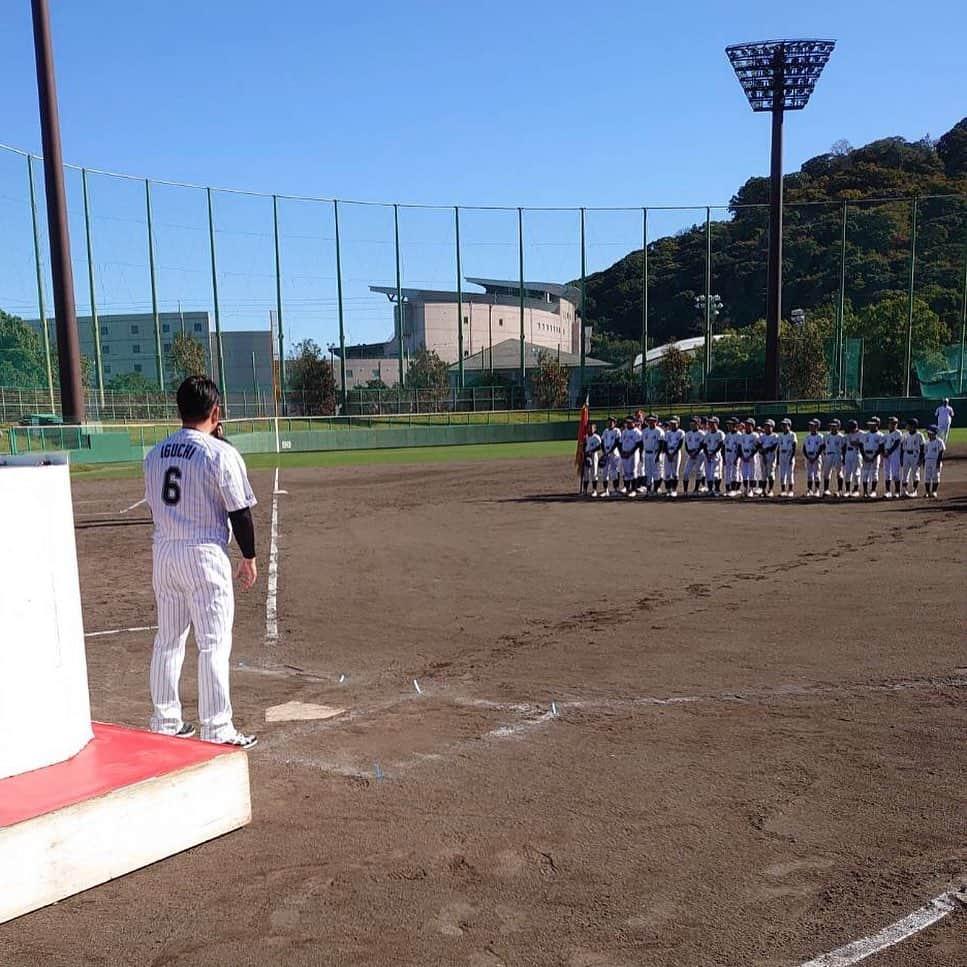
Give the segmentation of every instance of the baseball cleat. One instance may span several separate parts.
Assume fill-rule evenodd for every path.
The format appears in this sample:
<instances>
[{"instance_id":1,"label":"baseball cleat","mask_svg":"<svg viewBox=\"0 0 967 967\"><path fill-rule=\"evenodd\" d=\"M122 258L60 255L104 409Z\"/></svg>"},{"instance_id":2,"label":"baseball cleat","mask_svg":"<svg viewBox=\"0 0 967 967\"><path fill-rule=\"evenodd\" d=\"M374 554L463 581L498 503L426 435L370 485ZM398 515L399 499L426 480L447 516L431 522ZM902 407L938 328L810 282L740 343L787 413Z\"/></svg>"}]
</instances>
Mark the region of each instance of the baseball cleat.
<instances>
[{"instance_id":1,"label":"baseball cleat","mask_svg":"<svg viewBox=\"0 0 967 967\"><path fill-rule=\"evenodd\" d=\"M179 738L190 738L195 736L196 732L195 726L185 721L180 728L173 735Z\"/></svg>"},{"instance_id":2,"label":"baseball cleat","mask_svg":"<svg viewBox=\"0 0 967 967\"><path fill-rule=\"evenodd\" d=\"M234 736L226 740L215 743L236 747L243 750L248 750L254 747L258 741L257 737L253 735L245 735L237 731Z\"/></svg>"}]
</instances>

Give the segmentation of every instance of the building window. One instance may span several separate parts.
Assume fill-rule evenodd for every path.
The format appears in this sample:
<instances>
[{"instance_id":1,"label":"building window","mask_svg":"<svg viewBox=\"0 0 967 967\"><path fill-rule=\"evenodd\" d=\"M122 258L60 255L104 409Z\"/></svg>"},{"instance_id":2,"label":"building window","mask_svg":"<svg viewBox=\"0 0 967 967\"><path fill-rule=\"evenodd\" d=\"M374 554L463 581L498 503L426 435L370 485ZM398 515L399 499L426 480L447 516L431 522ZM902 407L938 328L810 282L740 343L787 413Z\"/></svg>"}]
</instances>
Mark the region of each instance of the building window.
<instances>
[{"instance_id":1,"label":"building window","mask_svg":"<svg viewBox=\"0 0 967 967\"><path fill-rule=\"evenodd\" d=\"M346 375L347 379L349 379L353 378L353 370L349 369L346 370Z\"/></svg>"},{"instance_id":2,"label":"building window","mask_svg":"<svg viewBox=\"0 0 967 967\"><path fill-rule=\"evenodd\" d=\"M170 352L171 348L171 344L166 342L163 346L163 351L167 353L168 352Z\"/></svg>"},{"instance_id":3,"label":"building window","mask_svg":"<svg viewBox=\"0 0 967 967\"><path fill-rule=\"evenodd\" d=\"M139 333L139 329L138 325L132 323L131 328L131 334L135 335Z\"/></svg>"},{"instance_id":4,"label":"building window","mask_svg":"<svg viewBox=\"0 0 967 967\"><path fill-rule=\"evenodd\" d=\"M104 365L103 370L105 374L109 375L111 372L111 366L109 365Z\"/></svg>"},{"instance_id":5,"label":"building window","mask_svg":"<svg viewBox=\"0 0 967 967\"><path fill-rule=\"evenodd\" d=\"M109 330L108 326L102 325L98 328L100 328L100 335L103 337L109 335Z\"/></svg>"},{"instance_id":6,"label":"building window","mask_svg":"<svg viewBox=\"0 0 967 967\"><path fill-rule=\"evenodd\" d=\"M380 374L378 369L374 369L372 370L371 371L371 377L375 379L378 379Z\"/></svg>"},{"instance_id":7,"label":"building window","mask_svg":"<svg viewBox=\"0 0 967 967\"><path fill-rule=\"evenodd\" d=\"M499 320L499 325L502 326L503 326L503 320L501 317Z\"/></svg>"},{"instance_id":8,"label":"building window","mask_svg":"<svg viewBox=\"0 0 967 967\"><path fill-rule=\"evenodd\" d=\"M203 327L201 323L195 322L193 328L194 332L199 333L203 332Z\"/></svg>"},{"instance_id":9,"label":"building window","mask_svg":"<svg viewBox=\"0 0 967 967\"><path fill-rule=\"evenodd\" d=\"M102 354L110 354L110 346L108 345L102 345Z\"/></svg>"},{"instance_id":10,"label":"building window","mask_svg":"<svg viewBox=\"0 0 967 967\"><path fill-rule=\"evenodd\" d=\"M469 317L464 315L463 319L464 325L469 325Z\"/></svg>"},{"instance_id":11,"label":"building window","mask_svg":"<svg viewBox=\"0 0 967 967\"><path fill-rule=\"evenodd\" d=\"M140 344L133 344L132 347L132 353L135 354L140 354Z\"/></svg>"},{"instance_id":12,"label":"building window","mask_svg":"<svg viewBox=\"0 0 967 967\"><path fill-rule=\"evenodd\" d=\"M162 331L165 335L166 334L170 333L170 325L166 323L162 325Z\"/></svg>"},{"instance_id":13,"label":"building window","mask_svg":"<svg viewBox=\"0 0 967 967\"><path fill-rule=\"evenodd\" d=\"M142 365L140 364L134 364L134 372L139 373L143 372L142 371Z\"/></svg>"}]
</instances>

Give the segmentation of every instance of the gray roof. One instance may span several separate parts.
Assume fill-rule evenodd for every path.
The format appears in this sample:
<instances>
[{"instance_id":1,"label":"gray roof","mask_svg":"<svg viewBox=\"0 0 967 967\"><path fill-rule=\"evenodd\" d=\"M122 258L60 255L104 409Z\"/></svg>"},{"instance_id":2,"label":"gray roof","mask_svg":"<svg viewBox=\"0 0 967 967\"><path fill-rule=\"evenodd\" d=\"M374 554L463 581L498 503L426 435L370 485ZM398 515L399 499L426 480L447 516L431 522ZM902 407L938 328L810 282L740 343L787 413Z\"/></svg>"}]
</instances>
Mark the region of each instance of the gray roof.
<instances>
[{"instance_id":1,"label":"gray roof","mask_svg":"<svg viewBox=\"0 0 967 967\"><path fill-rule=\"evenodd\" d=\"M558 298L565 298L572 302L579 298L579 291L576 287L563 284L548 282L528 281L524 280L524 289L547 293ZM520 290L520 283L519 279L511 280L504 280L470 277L466 277L466 282L478 285L486 289L498 287Z\"/></svg>"},{"instance_id":2,"label":"gray roof","mask_svg":"<svg viewBox=\"0 0 967 967\"><path fill-rule=\"evenodd\" d=\"M491 363L491 351L489 347L464 359L464 371L505 370L520 370L520 339L510 338L493 345L493 359ZM540 353L546 353L556 359L569 368L578 368L580 364L580 355L536 345L525 341L525 363L528 368L536 367ZM611 366L608 362L586 356L585 361L586 367L597 368ZM450 366L451 371L457 371L460 363L455 363Z\"/></svg>"},{"instance_id":3,"label":"gray roof","mask_svg":"<svg viewBox=\"0 0 967 967\"><path fill-rule=\"evenodd\" d=\"M580 292L576 287L555 283L525 281L524 286L525 291L548 294L556 298L563 298L576 305L580 302ZM442 290L400 287L404 298L422 302L456 301L458 293L454 290ZM511 289L519 294L520 284L518 280L500 280L466 277L467 284L480 286L489 292L496 288ZM395 286L370 285L370 291L396 297L397 291ZM471 290L463 290L462 295L465 300L484 294Z\"/></svg>"}]
</instances>

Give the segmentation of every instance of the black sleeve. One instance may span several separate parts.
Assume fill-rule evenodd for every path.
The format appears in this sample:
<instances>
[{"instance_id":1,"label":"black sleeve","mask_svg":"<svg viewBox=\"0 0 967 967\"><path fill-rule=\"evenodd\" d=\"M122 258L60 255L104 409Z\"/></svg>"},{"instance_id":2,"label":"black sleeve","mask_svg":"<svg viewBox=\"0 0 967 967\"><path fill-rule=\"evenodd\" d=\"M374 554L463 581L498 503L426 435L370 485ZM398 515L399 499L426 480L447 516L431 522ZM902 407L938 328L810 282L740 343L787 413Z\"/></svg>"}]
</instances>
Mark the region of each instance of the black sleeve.
<instances>
[{"instance_id":1,"label":"black sleeve","mask_svg":"<svg viewBox=\"0 0 967 967\"><path fill-rule=\"evenodd\" d=\"M233 533L244 558L249 559L254 559L256 555L254 522L250 508L243 508L229 513Z\"/></svg>"}]
</instances>

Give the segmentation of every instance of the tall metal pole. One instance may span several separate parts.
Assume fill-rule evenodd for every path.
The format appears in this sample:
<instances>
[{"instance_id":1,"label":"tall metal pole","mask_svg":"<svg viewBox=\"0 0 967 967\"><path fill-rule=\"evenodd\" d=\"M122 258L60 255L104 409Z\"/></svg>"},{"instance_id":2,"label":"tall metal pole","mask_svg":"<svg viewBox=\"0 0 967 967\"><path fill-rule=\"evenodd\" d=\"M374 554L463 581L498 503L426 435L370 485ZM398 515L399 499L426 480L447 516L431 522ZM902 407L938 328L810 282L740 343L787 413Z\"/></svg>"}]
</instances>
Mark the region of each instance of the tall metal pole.
<instances>
[{"instance_id":1,"label":"tall metal pole","mask_svg":"<svg viewBox=\"0 0 967 967\"><path fill-rule=\"evenodd\" d=\"M51 270L57 337L62 414L65 423L80 424L86 419L79 340L77 328L67 214L50 23L46 0L31 0L45 179Z\"/></svg>"},{"instance_id":2,"label":"tall metal pole","mask_svg":"<svg viewBox=\"0 0 967 967\"><path fill-rule=\"evenodd\" d=\"M772 132L770 189L769 249L767 287L765 369L763 390L766 400L777 400L779 396L779 333L782 310L783 202L783 124L784 102L784 51L781 45L776 51L774 64L775 74L772 114Z\"/></svg>"},{"instance_id":3,"label":"tall metal pole","mask_svg":"<svg viewBox=\"0 0 967 967\"><path fill-rule=\"evenodd\" d=\"M251 357L253 386L253 390L256 400L256 405L258 405L259 391L259 387L257 373L256 352L252 350Z\"/></svg>"},{"instance_id":4,"label":"tall metal pole","mask_svg":"<svg viewBox=\"0 0 967 967\"><path fill-rule=\"evenodd\" d=\"M647 208L642 208L642 250L643 254L642 283L641 340L642 364L642 396L645 403L649 402L649 388L647 372L648 326L648 288L649 284L648 271L648 249Z\"/></svg>"},{"instance_id":5,"label":"tall metal pole","mask_svg":"<svg viewBox=\"0 0 967 967\"><path fill-rule=\"evenodd\" d=\"M526 370L525 347L525 317L524 294L524 248L523 225L523 208L518 208L519 289L520 339L520 364L521 386L523 397L526 402Z\"/></svg>"},{"instance_id":6,"label":"tall metal pole","mask_svg":"<svg viewBox=\"0 0 967 967\"><path fill-rule=\"evenodd\" d=\"M844 200L842 208L840 280L837 319L836 338L835 342L836 364L837 396L844 396L846 391L845 382L845 303L846 281L846 265L848 214L848 203Z\"/></svg>"},{"instance_id":7,"label":"tall metal pole","mask_svg":"<svg viewBox=\"0 0 967 967\"><path fill-rule=\"evenodd\" d=\"M29 189L31 208L38 300L39 318L44 349L47 383L51 411L55 409L54 389L48 321L46 314L42 265L36 204L36 195L33 176L32 157L28 155L27 160Z\"/></svg>"},{"instance_id":8,"label":"tall metal pole","mask_svg":"<svg viewBox=\"0 0 967 967\"><path fill-rule=\"evenodd\" d=\"M87 170L85 167L82 171L82 187L84 210L88 276L94 347L95 369L100 406L104 407L105 401L104 376L99 321L96 304L94 263L89 196L88 191Z\"/></svg>"},{"instance_id":9,"label":"tall metal pole","mask_svg":"<svg viewBox=\"0 0 967 967\"><path fill-rule=\"evenodd\" d=\"M399 233L399 204L394 204L394 227L396 283L397 305L396 304L399 347L399 384L402 389L404 383L404 316L402 292L401 259Z\"/></svg>"},{"instance_id":10,"label":"tall metal pole","mask_svg":"<svg viewBox=\"0 0 967 967\"><path fill-rule=\"evenodd\" d=\"M152 309L154 329L157 371L159 390L163 393L165 388L162 350L161 329L157 298L156 273L153 238L150 181L145 178L145 195L148 247Z\"/></svg>"},{"instance_id":11,"label":"tall metal pole","mask_svg":"<svg viewBox=\"0 0 967 967\"><path fill-rule=\"evenodd\" d=\"M455 242L457 289L458 354L458 374L459 388L463 389L465 385L463 324L462 311L462 279L460 233L459 207L454 207L455 220Z\"/></svg>"},{"instance_id":12,"label":"tall metal pole","mask_svg":"<svg viewBox=\"0 0 967 967\"><path fill-rule=\"evenodd\" d=\"M965 246L965 265L962 308L961 333L959 367L959 383L958 394L963 396L964 388L965 366L965 343L967 343L967 246Z\"/></svg>"},{"instance_id":13,"label":"tall metal pole","mask_svg":"<svg viewBox=\"0 0 967 967\"><path fill-rule=\"evenodd\" d=\"M917 235L918 205L918 198L914 197L912 201L911 216L912 221L909 272L908 305L907 336L905 358L905 370L904 395L909 398L911 386L912 350L915 279Z\"/></svg>"},{"instance_id":14,"label":"tall metal pole","mask_svg":"<svg viewBox=\"0 0 967 967\"><path fill-rule=\"evenodd\" d=\"M338 201L334 200L333 205L335 237L336 274L337 288L337 303L340 355L340 385L342 390L343 404L343 412L345 416L347 399L346 380L344 317L341 256ZM402 367L400 371L399 383L402 387Z\"/></svg>"},{"instance_id":15,"label":"tall metal pole","mask_svg":"<svg viewBox=\"0 0 967 967\"><path fill-rule=\"evenodd\" d=\"M580 238L581 280L580 284L581 314L581 321L579 329L580 339L580 376L579 393L585 393L586 340L586 212L583 206L580 210Z\"/></svg>"},{"instance_id":16,"label":"tall metal pole","mask_svg":"<svg viewBox=\"0 0 967 967\"><path fill-rule=\"evenodd\" d=\"M218 367L218 373L225 414L228 417L228 390L224 362L223 344L221 326L217 279L217 268L213 208L212 188L207 188L208 213L213 302L216 336L216 348Z\"/></svg>"},{"instance_id":17,"label":"tall metal pole","mask_svg":"<svg viewBox=\"0 0 967 967\"><path fill-rule=\"evenodd\" d=\"M704 344L703 391L704 398L707 402L709 397L711 362L712 336L711 274L711 224L710 207L706 207L706 254L705 277L705 323Z\"/></svg>"},{"instance_id":18,"label":"tall metal pole","mask_svg":"<svg viewBox=\"0 0 967 967\"><path fill-rule=\"evenodd\" d=\"M287 413L286 396L286 380L285 357L281 271L281 262L278 209L278 196L273 194L273 213L276 295L276 308L278 331L279 363L279 376L281 399L281 412L284 417Z\"/></svg>"}]
</instances>

